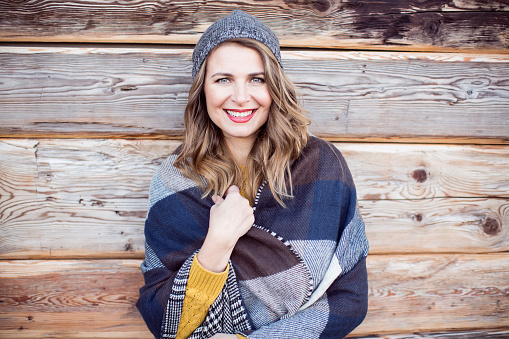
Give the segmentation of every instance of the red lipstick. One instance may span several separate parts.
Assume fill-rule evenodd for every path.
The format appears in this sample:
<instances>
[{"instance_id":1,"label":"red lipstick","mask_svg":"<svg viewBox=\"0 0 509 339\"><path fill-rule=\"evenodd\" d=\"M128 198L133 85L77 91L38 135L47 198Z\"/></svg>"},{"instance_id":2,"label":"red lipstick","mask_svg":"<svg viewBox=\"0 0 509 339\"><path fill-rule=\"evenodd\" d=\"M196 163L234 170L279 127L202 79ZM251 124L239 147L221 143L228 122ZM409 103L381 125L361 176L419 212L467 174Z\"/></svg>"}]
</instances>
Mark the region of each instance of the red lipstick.
<instances>
[{"instance_id":1,"label":"red lipstick","mask_svg":"<svg viewBox=\"0 0 509 339\"><path fill-rule=\"evenodd\" d=\"M231 120L236 123L245 123L251 120L251 119L254 115L256 113L257 109L224 109L225 112L230 119Z\"/></svg>"}]
</instances>

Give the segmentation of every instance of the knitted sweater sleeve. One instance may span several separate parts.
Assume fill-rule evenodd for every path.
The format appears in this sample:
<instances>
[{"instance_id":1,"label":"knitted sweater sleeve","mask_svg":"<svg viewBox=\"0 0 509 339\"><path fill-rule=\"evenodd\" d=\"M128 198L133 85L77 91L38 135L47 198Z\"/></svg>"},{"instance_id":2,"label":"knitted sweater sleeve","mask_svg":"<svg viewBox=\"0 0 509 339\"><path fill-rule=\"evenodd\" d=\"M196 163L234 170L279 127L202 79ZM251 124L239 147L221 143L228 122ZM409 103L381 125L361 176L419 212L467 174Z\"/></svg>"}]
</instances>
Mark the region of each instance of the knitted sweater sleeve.
<instances>
[{"instance_id":1,"label":"knitted sweater sleeve","mask_svg":"<svg viewBox=\"0 0 509 339\"><path fill-rule=\"evenodd\" d=\"M180 321L177 333L176 339L184 339L189 337L196 328L204 321L210 307L221 291L226 281L229 269L228 266L225 271L220 273L211 272L203 268L195 256L192 264L186 289L186 293ZM237 334L238 339L247 339L243 335Z\"/></svg>"},{"instance_id":2,"label":"knitted sweater sleeve","mask_svg":"<svg viewBox=\"0 0 509 339\"><path fill-rule=\"evenodd\" d=\"M227 267L225 271L220 273L214 273L203 268L195 256L192 263L187 284L183 307L178 328L176 339L184 339L189 337L192 333L206 318L209 308L218 296L225 284L228 274L229 268Z\"/></svg>"}]
</instances>

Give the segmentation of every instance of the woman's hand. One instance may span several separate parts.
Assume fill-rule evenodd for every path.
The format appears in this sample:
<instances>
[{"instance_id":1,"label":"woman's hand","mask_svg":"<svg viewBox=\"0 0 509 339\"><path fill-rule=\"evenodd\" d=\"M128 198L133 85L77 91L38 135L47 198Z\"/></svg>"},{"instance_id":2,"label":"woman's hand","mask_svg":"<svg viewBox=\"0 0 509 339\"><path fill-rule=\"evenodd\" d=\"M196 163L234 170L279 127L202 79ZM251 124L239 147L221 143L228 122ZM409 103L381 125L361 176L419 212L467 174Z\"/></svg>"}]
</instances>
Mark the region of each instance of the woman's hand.
<instances>
[{"instance_id":1,"label":"woman's hand","mask_svg":"<svg viewBox=\"0 0 509 339\"><path fill-rule=\"evenodd\" d=\"M238 186L231 186L227 192L226 199L216 195L212 197L215 204L211 207L209 223L209 229L203 245L198 254L198 260L204 268L214 272L222 272L226 267L232 251L238 240L241 237L250 229L254 222L253 210L248 200L241 196Z\"/></svg>"},{"instance_id":2,"label":"woman's hand","mask_svg":"<svg viewBox=\"0 0 509 339\"><path fill-rule=\"evenodd\" d=\"M208 233L217 241L225 247L234 247L238 239L248 231L254 222L253 210L247 199L240 195L239 187L235 186L231 186L227 192L226 198L224 199L216 195L212 197L215 204L210 211L209 229Z\"/></svg>"}]
</instances>

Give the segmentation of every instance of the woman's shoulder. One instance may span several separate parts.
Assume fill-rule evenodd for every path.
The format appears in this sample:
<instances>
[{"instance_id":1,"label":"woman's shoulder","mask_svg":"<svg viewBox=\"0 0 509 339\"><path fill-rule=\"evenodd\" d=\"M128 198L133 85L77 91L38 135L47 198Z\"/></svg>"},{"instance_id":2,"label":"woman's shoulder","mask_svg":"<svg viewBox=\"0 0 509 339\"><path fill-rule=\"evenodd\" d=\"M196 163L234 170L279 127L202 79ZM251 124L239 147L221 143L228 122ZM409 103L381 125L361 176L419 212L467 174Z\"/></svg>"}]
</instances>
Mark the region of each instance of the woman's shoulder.
<instances>
[{"instance_id":1,"label":"woman's shoulder","mask_svg":"<svg viewBox=\"0 0 509 339\"><path fill-rule=\"evenodd\" d=\"M179 148L165 159L157 169L151 181L149 199L149 205L152 206L161 199L184 190L197 186L193 180L185 177L179 169L175 165L179 152Z\"/></svg>"},{"instance_id":2,"label":"woman's shoulder","mask_svg":"<svg viewBox=\"0 0 509 339\"><path fill-rule=\"evenodd\" d=\"M294 164L294 168L304 172L311 176L316 176L319 181L320 179L326 180L342 180L351 181L351 176L345 159L338 148L331 143L312 135L309 138L307 143L301 154Z\"/></svg>"},{"instance_id":3,"label":"woman's shoulder","mask_svg":"<svg viewBox=\"0 0 509 339\"><path fill-rule=\"evenodd\" d=\"M346 162L343 156L338 148L330 142L319 138L315 136L311 135L305 148L303 149L302 154L309 161L315 161L329 165L337 165L341 167L346 166Z\"/></svg>"}]
</instances>

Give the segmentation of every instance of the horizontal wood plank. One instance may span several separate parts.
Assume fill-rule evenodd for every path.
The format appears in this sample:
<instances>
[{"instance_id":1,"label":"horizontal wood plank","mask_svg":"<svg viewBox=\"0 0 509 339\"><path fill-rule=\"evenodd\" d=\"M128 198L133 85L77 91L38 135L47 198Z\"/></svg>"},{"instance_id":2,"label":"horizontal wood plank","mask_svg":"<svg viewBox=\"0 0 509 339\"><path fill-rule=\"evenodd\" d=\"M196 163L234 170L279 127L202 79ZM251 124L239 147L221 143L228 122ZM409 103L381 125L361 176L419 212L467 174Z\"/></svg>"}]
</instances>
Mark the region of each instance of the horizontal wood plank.
<instances>
[{"instance_id":1,"label":"horizontal wood plank","mask_svg":"<svg viewBox=\"0 0 509 339\"><path fill-rule=\"evenodd\" d=\"M477 198L494 197L509 198L509 180L505 174L509 169L509 147L502 145L498 146L490 145L442 145L408 144L354 143L334 143L346 159L355 181L358 194L360 200L401 200L430 199L454 197L459 198Z\"/></svg>"},{"instance_id":2,"label":"horizontal wood plank","mask_svg":"<svg viewBox=\"0 0 509 339\"><path fill-rule=\"evenodd\" d=\"M509 199L476 199L442 198L430 200L385 200L363 201L359 202L361 214L366 225L366 231L372 253L425 253L429 252L474 253L509 251Z\"/></svg>"},{"instance_id":3,"label":"horizontal wood plank","mask_svg":"<svg viewBox=\"0 0 509 339\"><path fill-rule=\"evenodd\" d=\"M299 51L284 51L283 56L286 71L300 89L305 107L310 113L311 130L314 134L334 140L439 142L446 143L509 143L509 95L507 90L509 74L509 56L499 55L490 56L476 55L420 53L406 53ZM190 49L69 48L15 47L0 47L0 137L80 137L179 138L183 132L183 113L190 84Z\"/></svg>"},{"instance_id":4,"label":"horizontal wood plank","mask_svg":"<svg viewBox=\"0 0 509 339\"><path fill-rule=\"evenodd\" d=\"M19 338L51 337L56 338L106 338L110 336L114 338L150 338L150 334L134 304L138 297L138 288L144 284L139 266L140 260L100 261L73 261L55 260L53 261L26 261L0 262L0 304L2 308L0 319L0 337Z\"/></svg>"},{"instance_id":5,"label":"horizontal wood plank","mask_svg":"<svg viewBox=\"0 0 509 339\"><path fill-rule=\"evenodd\" d=\"M199 2L165 1L148 1L122 2L98 0L44 1L39 0L27 2L0 1L0 41L107 42L194 44L209 25L219 18L229 14L232 10L241 8L265 22L279 37L283 46L302 47L363 49L383 49L417 51L467 51L476 50L486 52L507 52L509 45L509 7L506 1L501 0L485 2L480 0L460 1L413 1L401 2L360 0L356 1L336 2L327 0L312 2L277 0L261 5L255 1L243 2L241 7L238 3L224 1L204 4Z\"/></svg>"},{"instance_id":6,"label":"horizontal wood plank","mask_svg":"<svg viewBox=\"0 0 509 339\"><path fill-rule=\"evenodd\" d=\"M509 327L509 278L509 258L507 254L497 255L464 255L400 256L368 256L368 273L370 289L370 297L368 315L365 321L354 333L377 333L421 332L429 330L440 331L440 329L457 330L464 328Z\"/></svg>"},{"instance_id":7,"label":"horizontal wood plank","mask_svg":"<svg viewBox=\"0 0 509 339\"><path fill-rule=\"evenodd\" d=\"M143 227L147 209L148 192L151 178L157 167L179 143L175 141L153 140L125 140L63 139L43 140L3 139L0 145L0 258L142 258L144 249ZM356 183L361 207L371 245L371 253L448 252L496 252L509 250L509 182L507 177L509 162L509 150L507 146L422 145L337 143L337 147L344 153Z\"/></svg>"},{"instance_id":8,"label":"horizontal wood plank","mask_svg":"<svg viewBox=\"0 0 509 339\"><path fill-rule=\"evenodd\" d=\"M150 334L134 305L138 297L138 288L144 283L139 267L141 260L51 260L47 261L0 261L0 304L2 308L0 319L0 335L12 338L22 338L50 336L54 338L105 338L109 335L114 338L149 338ZM351 336L367 336L371 334L424 332L429 331L455 331L509 327L509 281L507 277L509 258L507 254L488 255L368 256L369 296L369 309L367 319Z\"/></svg>"},{"instance_id":9,"label":"horizontal wood plank","mask_svg":"<svg viewBox=\"0 0 509 339\"><path fill-rule=\"evenodd\" d=\"M380 334L363 336L349 335L348 338L353 339L425 339L423 338L432 339L505 339L509 338L509 330L501 329L490 329L486 330L479 330L455 332L446 332L438 333L434 332L428 333L418 333Z\"/></svg>"}]
</instances>

